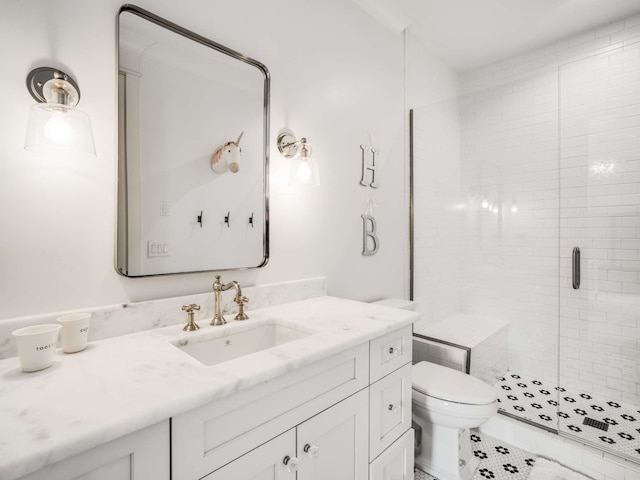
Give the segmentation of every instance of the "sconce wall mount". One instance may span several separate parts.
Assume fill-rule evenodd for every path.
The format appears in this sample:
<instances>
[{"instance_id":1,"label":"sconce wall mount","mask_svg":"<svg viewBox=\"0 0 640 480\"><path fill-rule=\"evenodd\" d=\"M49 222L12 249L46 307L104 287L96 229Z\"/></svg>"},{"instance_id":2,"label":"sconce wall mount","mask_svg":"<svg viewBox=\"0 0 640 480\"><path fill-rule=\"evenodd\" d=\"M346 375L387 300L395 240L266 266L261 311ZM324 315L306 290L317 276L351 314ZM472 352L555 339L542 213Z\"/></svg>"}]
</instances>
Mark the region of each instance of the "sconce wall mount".
<instances>
[{"instance_id":1,"label":"sconce wall mount","mask_svg":"<svg viewBox=\"0 0 640 480\"><path fill-rule=\"evenodd\" d=\"M39 103L53 103L67 106L74 107L79 103L80 97L80 90L75 80L62 71L48 67L40 67L31 71L27 77L27 88L32 97Z\"/></svg>"},{"instance_id":2,"label":"sconce wall mount","mask_svg":"<svg viewBox=\"0 0 640 480\"><path fill-rule=\"evenodd\" d=\"M291 131L284 131L278 135L277 142L278 149L282 156L288 159L294 158L298 153L299 146L304 143L306 146L306 138L302 138L299 140L296 139L294 135Z\"/></svg>"}]
</instances>

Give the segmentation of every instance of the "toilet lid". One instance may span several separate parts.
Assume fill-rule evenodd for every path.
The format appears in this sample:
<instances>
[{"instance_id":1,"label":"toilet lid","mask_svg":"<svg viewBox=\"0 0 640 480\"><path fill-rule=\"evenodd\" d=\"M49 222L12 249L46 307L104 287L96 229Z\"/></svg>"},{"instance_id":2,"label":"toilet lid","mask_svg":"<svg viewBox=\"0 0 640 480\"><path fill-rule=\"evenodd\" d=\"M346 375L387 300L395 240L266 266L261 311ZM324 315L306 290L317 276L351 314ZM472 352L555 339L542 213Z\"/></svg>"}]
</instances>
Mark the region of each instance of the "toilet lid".
<instances>
[{"instance_id":1,"label":"toilet lid","mask_svg":"<svg viewBox=\"0 0 640 480\"><path fill-rule=\"evenodd\" d=\"M428 362L420 362L412 366L412 385L414 389L428 396L456 403L481 405L495 402L497 398L495 390L489 385L479 379L450 368Z\"/></svg>"}]
</instances>

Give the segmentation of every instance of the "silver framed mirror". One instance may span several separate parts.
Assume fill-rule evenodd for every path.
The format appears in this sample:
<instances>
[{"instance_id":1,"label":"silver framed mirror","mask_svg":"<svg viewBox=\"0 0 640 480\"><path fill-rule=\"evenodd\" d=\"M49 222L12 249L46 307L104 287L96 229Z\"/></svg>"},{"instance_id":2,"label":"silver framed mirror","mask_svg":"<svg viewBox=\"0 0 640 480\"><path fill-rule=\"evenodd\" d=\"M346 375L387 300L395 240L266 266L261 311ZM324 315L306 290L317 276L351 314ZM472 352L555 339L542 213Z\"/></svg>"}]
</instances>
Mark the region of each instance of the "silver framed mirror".
<instances>
[{"instance_id":1,"label":"silver framed mirror","mask_svg":"<svg viewBox=\"0 0 640 480\"><path fill-rule=\"evenodd\" d=\"M131 277L263 267L267 263L269 254L268 181L270 76L267 67L261 63L136 6L127 4L121 7L117 20L118 56L118 188L116 269L120 274Z\"/></svg>"}]
</instances>

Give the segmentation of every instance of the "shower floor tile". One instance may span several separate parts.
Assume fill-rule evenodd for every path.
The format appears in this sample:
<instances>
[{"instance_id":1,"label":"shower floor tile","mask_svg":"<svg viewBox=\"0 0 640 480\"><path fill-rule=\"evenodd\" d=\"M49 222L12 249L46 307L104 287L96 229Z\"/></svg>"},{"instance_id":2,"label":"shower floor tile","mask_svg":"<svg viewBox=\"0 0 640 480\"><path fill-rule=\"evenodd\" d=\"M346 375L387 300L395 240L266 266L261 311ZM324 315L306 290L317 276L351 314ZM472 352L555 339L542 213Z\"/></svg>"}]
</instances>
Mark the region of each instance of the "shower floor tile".
<instances>
[{"instance_id":1,"label":"shower floor tile","mask_svg":"<svg viewBox=\"0 0 640 480\"><path fill-rule=\"evenodd\" d=\"M526 479L535 462L535 456L525 451L472 429L471 434L472 451L481 462L471 480L484 480L488 479L503 480L522 480ZM414 472L414 480L439 480L434 477L416 468Z\"/></svg>"},{"instance_id":2,"label":"shower floor tile","mask_svg":"<svg viewBox=\"0 0 640 480\"><path fill-rule=\"evenodd\" d=\"M500 410L511 415L545 427L560 431L614 453L627 456L637 461L640 460L640 411L636 406L615 401L602 397L577 391L571 391L553 384L522 376L509 371L494 386L498 392Z\"/></svg>"}]
</instances>

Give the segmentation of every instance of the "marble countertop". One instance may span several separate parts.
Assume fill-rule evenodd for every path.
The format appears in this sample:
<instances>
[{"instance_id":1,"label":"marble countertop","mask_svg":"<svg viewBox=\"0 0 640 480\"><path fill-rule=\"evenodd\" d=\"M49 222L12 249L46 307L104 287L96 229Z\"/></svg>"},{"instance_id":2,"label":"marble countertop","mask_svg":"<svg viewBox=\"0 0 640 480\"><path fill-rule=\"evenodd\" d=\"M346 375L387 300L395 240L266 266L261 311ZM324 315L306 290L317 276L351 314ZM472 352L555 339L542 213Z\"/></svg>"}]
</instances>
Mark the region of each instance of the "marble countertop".
<instances>
[{"instance_id":1,"label":"marble countertop","mask_svg":"<svg viewBox=\"0 0 640 480\"><path fill-rule=\"evenodd\" d=\"M55 364L40 372L22 373L17 356L0 362L0 479L12 480L105 443L257 384L318 361L418 320L419 313L331 297L320 297L246 312L251 316L247 322L231 322L221 327L208 326L209 319L195 316L202 329L196 332L183 332L180 326L171 326L90 343L85 351L74 354L65 354L57 350ZM217 365L207 367L175 346L202 338L217 337L232 334L256 324L273 322L297 326L313 335Z\"/></svg>"}]
</instances>

